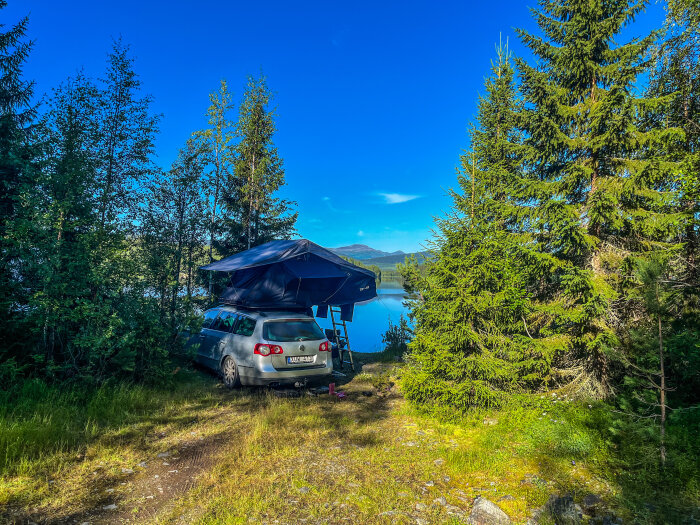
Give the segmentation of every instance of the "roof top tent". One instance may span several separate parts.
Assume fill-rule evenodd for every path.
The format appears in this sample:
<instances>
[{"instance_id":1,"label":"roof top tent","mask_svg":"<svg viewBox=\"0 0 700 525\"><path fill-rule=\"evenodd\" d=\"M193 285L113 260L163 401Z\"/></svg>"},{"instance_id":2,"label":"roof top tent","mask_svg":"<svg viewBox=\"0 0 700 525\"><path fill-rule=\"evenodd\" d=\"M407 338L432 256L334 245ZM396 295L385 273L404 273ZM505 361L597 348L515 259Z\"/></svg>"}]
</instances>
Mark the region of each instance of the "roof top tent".
<instances>
[{"instance_id":1,"label":"roof top tent","mask_svg":"<svg viewBox=\"0 0 700 525\"><path fill-rule=\"evenodd\" d=\"M307 311L313 306L317 306L317 317L325 318L330 308L335 341L339 349L347 351L352 365L352 355L347 334L346 321L352 321L355 303L369 300L376 297L376 277L373 272L348 262L330 251L308 240L302 239L272 241L202 267L203 270L226 272L230 275L228 287L219 299L224 303L254 309L290 309ZM336 322L335 315L339 313L340 321Z\"/></svg>"}]
</instances>

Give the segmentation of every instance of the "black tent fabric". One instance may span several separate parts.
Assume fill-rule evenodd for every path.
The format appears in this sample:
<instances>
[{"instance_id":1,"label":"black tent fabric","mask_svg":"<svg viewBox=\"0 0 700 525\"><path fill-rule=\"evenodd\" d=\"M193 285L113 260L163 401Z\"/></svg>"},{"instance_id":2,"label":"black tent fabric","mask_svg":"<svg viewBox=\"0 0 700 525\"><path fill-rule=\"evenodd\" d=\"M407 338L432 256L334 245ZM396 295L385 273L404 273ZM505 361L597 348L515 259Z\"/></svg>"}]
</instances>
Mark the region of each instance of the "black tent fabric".
<instances>
[{"instance_id":1,"label":"black tent fabric","mask_svg":"<svg viewBox=\"0 0 700 525\"><path fill-rule=\"evenodd\" d=\"M203 270L226 272L230 274L229 288L219 297L223 303L251 308L306 309L314 305L325 306L341 306L344 313L340 318L352 320L352 304L377 297L375 277L373 272L350 263L326 249L308 240L302 239L273 241L202 267Z\"/></svg>"}]
</instances>

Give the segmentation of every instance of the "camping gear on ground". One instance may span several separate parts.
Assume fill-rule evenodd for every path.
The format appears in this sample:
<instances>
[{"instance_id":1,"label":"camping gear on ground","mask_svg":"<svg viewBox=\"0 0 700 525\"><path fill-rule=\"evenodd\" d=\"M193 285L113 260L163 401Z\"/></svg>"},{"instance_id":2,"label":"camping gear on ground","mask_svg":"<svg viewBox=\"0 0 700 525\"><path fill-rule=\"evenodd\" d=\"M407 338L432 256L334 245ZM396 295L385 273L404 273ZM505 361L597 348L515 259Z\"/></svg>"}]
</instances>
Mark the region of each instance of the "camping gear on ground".
<instances>
[{"instance_id":1,"label":"camping gear on ground","mask_svg":"<svg viewBox=\"0 0 700 525\"><path fill-rule=\"evenodd\" d=\"M221 303L253 309L296 310L307 312L312 306L317 306L316 317L326 318L329 308L336 337L334 342L349 355L349 361L344 362L354 367L347 332L346 321L352 321L354 304L376 298L376 277L373 272L350 263L328 250L306 239L272 241L202 267L203 270L225 272L229 274L228 287L220 297Z\"/></svg>"}]
</instances>

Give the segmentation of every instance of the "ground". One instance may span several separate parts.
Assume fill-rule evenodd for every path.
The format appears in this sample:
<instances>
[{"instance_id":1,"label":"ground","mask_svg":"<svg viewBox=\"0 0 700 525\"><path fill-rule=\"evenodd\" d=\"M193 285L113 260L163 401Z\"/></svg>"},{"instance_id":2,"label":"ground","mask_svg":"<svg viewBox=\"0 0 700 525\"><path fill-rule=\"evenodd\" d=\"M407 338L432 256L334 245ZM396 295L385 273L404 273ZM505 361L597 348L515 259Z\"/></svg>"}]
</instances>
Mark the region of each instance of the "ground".
<instances>
[{"instance_id":1,"label":"ground","mask_svg":"<svg viewBox=\"0 0 700 525\"><path fill-rule=\"evenodd\" d=\"M68 418L75 428L58 427L56 408L67 400L48 402L42 420L27 428L16 423L17 451L11 447L10 428L5 434L6 462L0 481L0 522L21 523L266 523L270 524L381 523L394 524L465 523L475 497L481 495L496 503L517 523L525 523L533 510L543 504L552 493L571 493L579 501L590 492L610 501L616 497L615 485L605 480L596 464L596 443L573 422L555 414L567 413L568 400L555 396L540 400L543 405L520 410L496 411L452 424L416 412L406 404L394 383L401 372L401 364L365 360L359 373L337 379L346 399L303 391L300 397L285 397L289 393L262 389L226 390L217 378L200 370L180 370L167 394L141 387L110 394L110 400L92 399ZM38 432L37 424L47 429L47 444L38 452L26 440ZM58 440L56 432L68 436Z\"/></svg>"}]
</instances>

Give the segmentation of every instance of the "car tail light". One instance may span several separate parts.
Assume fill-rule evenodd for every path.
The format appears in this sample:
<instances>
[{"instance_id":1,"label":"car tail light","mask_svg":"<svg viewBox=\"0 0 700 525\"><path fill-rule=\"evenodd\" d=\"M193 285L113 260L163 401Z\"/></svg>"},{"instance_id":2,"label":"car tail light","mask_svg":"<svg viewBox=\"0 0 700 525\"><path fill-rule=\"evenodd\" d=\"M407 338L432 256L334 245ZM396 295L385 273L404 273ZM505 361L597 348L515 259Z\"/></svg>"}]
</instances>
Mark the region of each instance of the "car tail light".
<instances>
[{"instance_id":1,"label":"car tail light","mask_svg":"<svg viewBox=\"0 0 700 525\"><path fill-rule=\"evenodd\" d=\"M325 341L320 344L319 349L318 351L321 352L329 351L330 350L328 341Z\"/></svg>"},{"instance_id":2,"label":"car tail light","mask_svg":"<svg viewBox=\"0 0 700 525\"><path fill-rule=\"evenodd\" d=\"M255 345L254 353L263 356L268 356L272 354L282 354L283 350L281 346L276 345L262 344L260 343Z\"/></svg>"}]
</instances>

